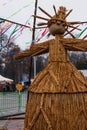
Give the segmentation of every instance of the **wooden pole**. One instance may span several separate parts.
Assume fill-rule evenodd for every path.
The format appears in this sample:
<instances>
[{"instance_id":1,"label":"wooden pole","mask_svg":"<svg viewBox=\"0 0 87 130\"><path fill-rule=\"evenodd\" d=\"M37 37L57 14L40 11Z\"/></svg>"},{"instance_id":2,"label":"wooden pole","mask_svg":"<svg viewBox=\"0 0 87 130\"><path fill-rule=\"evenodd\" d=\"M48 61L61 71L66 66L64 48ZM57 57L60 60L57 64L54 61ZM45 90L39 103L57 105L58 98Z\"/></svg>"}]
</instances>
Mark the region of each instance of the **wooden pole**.
<instances>
[{"instance_id":1,"label":"wooden pole","mask_svg":"<svg viewBox=\"0 0 87 130\"><path fill-rule=\"evenodd\" d=\"M33 26L32 39L32 44L35 40L35 26L36 22L36 18L35 16L33 22ZM31 74L32 70L31 72L32 68L32 63L33 59L34 58L30 57L30 62L29 75L29 86L31 83ZM38 14L37 13L37 8L38 0L35 0L35 6L34 15ZM27 102L29 97L29 92L28 91Z\"/></svg>"}]
</instances>

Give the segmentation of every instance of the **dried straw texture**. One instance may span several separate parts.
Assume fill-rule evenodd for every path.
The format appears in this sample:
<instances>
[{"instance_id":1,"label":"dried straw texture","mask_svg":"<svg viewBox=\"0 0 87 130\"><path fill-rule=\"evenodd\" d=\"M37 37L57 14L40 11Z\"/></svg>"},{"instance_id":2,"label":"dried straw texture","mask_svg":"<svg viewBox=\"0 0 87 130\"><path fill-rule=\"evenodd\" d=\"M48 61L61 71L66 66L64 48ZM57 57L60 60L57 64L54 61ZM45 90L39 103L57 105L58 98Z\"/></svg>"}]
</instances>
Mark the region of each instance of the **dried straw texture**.
<instances>
[{"instance_id":1,"label":"dried straw texture","mask_svg":"<svg viewBox=\"0 0 87 130\"><path fill-rule=\"evenodd\" d=\"M85 78L82 73L78 72L78 70L74 67L76 66L73 66L69 60L67 53L67 50L65 49L63 43L62 45L63 38L61 41L61 38L57 36L56 39L51 41L49 45L49 62L46 68L37 75L34 81L31 85L29 89L30 91L38 93L59 93L63 92L67 93L80 92L87 92L87 83Z\"/></svg>"},{"instance_id":2,"label":"dried straw texture","mask_svg":"<svg viewBox=\"0 0 87 130\"><path fill-rule=\"evenodd\" d=\"M67 50L83 51L87 51L87 40L73 39L66 39L58 35L57 35L55 39L56 40L51 40L43 43L39 45L34 45L34 46L30 48L30 50L25 53L20 54L15 57L17 59L25 57L31 55L33 56L44 53L49 51L49 60L48 64L45 69L38 74L29 88L30 93L29 98L29 100L27 104L25 120L25 129L23 130L86 130L87 128L87 81L83 74L76 69L75 66L73 66L69 60L67 53Z\"/></svg>"},{"instance_id":3,"label":"dried straw texture","mask_svg":"<svg viewBox=\"0 0 87 130\"><path fill-rule=\"evenodd\" d=\"M87 83L86 79L83 75L82 73L78 72L78 70L71 64L67 55L67 51L66 51L65 47L67 48L70 47L70 43L68 47L68 43L69 41L64 45L62 42L66 39L61 39L61 38L57 36L56 39L51 41L49 45L49 62L45 69L38 74L31 85L29 89L30 93L29 98L29 100L27 104L25 120L25 130L86 130L87 128ZM73 48L79 49L78 45L75 47L73 44Z\"/></svg>"},{"instance_id":4,"label":"dried straw texture","mask_svg":"<svg viewBox=\"0 0 87 130\"><path fill-rule=\"evenodd\" d=\"M60 93L64 92L65 93L82 92L87 92L87 82L85 78L82 73L78 72L76 68L71 64L69 62L65 63L60 63L62 62L58 63L54 62L54 63L51 64L51 63L42 71L38 74L34 81L31 85L29 89L29 91L35 92L38 93Z\"/></svg>"},{"instance_id":5,"label":"dried straw texture","mask_svg":"<svg viewBox=\"0 0 87 130\"><path fill-rule=\"evenodd\" d=\"M79 93L57 94L37 94L30 92L29 99L27 106L26 116L25 117L25 130L86 130L87 128L87 93Z\"/></svg>"}]
</instances>

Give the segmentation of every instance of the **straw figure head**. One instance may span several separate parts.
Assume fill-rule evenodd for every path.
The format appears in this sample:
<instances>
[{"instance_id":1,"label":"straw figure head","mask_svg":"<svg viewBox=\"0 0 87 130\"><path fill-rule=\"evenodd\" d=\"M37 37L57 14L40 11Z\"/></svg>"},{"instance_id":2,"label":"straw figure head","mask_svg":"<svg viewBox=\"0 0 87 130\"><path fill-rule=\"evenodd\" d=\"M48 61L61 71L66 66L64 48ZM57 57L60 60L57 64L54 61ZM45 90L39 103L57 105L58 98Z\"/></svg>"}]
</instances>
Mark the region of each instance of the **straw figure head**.
<instances>
[{"instance_id":1,"label":"straw figure head","mask_svg":"<svg viewBox=\"0 0 87 130\"><path fill-rule=\"evenodd\" d=\"M57 13L48 21L48 25L50 34L54 35L55 37L55 34L64 34L65 32L65 25L66 21L65 20L66 12L66 8L61 6L59 9L58 13Z\"/></svg>"},{"instance_id":2,"label":"straw figure head","mask_svg":"<svg viewBox=\"0 0 87 130\"><path fill-rule=\"evenodd\" d=\"M40 7L39 8L44 14L48 16L48 18L46 18L36 15L32 15L35 17L39 19L41 19L47 22L43 22L36 24L39 26L35 29L44 28L48 28L49 30L49 34L47 35L51 35L55 36L56 34L58 35L62 35L64 36L69 35L73 38L76 38L73 34L72 32L75 30L77 30L81 31L81 29L77 27L79 27L79 24L83 24L83 23L83 22L79 22L79 21L72 22L68 22L66 21L67 15L68 17L71 12L72 12L72 8L71 10L68 10L64 7L63 6L59 7L59 8L58 12L53 4L54 13L55 12L54 16L51 16L50 14ZM85 22L84 23L86 23L87 23L87 22Z\"/></svg>"}]
</instances>

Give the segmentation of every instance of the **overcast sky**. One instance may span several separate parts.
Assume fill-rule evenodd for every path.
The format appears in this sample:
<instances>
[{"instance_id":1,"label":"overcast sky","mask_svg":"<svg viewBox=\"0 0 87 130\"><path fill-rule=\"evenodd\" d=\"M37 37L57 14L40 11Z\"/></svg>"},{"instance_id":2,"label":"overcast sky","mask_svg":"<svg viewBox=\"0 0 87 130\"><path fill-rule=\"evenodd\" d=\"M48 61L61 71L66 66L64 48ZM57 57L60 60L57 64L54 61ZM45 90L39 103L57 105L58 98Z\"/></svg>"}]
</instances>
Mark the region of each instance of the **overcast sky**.
<instances>
[{"instance_id":1,"label":"overcast sky","mask_svg":"<svg viewBox=\"0 0 87 130\"><path fill-rule=\"evenodd\" d=\"M0 0L0 17L3 18L7 19L23 24L25 24L28 19L30 19L29 23L30 23L31 26L32 24L32 20L30 16L34 13L34 6L35 0ZM85 0L38 0L38 6L40 6L47 11L52 15L54 15L53 6L54 4L58 10L59 6L64 6L68 9L67 10L73 9L72 13L69 15L68 20L71 21L87 21L87 13L86 15L87 9L87 3L86 5L87 1ZM26 32L24 36L22 34L20 38L19 36L19 39L16 39L16 42L19 42L17 43L24 47L26 45L23 42L27 41L25 42L31 41L32 32L29 30L25 30L25 32ZM46 16L39 11L39 8L37 14L40 15ZM26 39L25 37L26 34Z\"/></svg>"}]
</instances>

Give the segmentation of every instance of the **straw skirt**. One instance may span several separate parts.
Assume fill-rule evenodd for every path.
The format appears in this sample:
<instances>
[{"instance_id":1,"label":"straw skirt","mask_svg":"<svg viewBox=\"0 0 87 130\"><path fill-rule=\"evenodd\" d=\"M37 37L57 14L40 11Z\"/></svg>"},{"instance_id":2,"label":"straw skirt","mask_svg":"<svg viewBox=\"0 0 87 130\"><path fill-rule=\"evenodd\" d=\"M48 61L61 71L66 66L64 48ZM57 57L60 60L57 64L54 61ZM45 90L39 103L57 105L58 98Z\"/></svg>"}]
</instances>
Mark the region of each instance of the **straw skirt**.
<instances>
[{"instance_id":1,"label":"straw skirt","mask_svg":"<svg viewBox=\"0 0 87 130\"><path fill-rule=\"evenodd\" d=\"M86 80L82 74L83 73L78 72L76 68L69 62L64 63L64 62L54 62L50 63L49 63L46 68L37 75L34 81L31 85L29 89L29 98L26 109L25 122L25 129L23 130L86 130L87 128L87 87Z\"/></svg>"},{"instance_id":2,"label":"straw skirt","mask_svg":"<svg viewBox=\"0 0 87 130\"><path fill-rule=\"evenodd\" d=\"M29 99L27 106L27 109L25 119L25 130L86 130L87 128L87 93L81 93L63 94L37 94L30 92Z\"/></svg>"}]
</instances>

